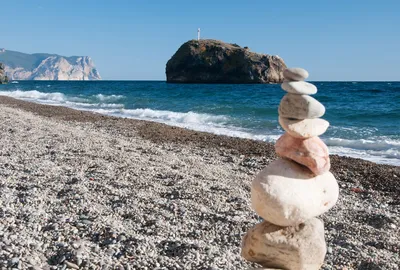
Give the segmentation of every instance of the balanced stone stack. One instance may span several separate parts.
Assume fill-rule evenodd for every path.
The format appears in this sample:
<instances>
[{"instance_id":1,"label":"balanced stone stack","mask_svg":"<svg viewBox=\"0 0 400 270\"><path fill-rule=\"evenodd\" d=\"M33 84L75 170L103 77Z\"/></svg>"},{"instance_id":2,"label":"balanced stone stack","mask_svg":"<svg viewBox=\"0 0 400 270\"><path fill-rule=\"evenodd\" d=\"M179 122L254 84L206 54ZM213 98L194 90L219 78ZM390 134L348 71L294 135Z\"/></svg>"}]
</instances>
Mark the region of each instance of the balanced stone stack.
<instances>
[{"instance_id":1,"label":"balanced stone stack","mask_svg":"<svg viewBox=\"0 0 400 270\"><path fill-rule=\"evenodd\" d=\"M282 89L288 93L282 98L279 108L279 123L286 132L277 141L275 147L276 153L280 158L273 162L258 174L252 183L251 192L251 200L253 209L264 221L258 224L248 231L242 242L242 256L247 260L261 264L263 267L293 270L310 270L319 269L323 263L326 252L326 245L324 235L324 227L322 221L316 218L333 207L338 198L339 190L337 182L333 175L329 172L330 164L328 148L319 137L327 130L329 123L321 118L325 112L325 107L310 95L314 94L318 91L314 85L304 81L308 76L308 72L300 68L290 68L283 72L285 80L282 84Z\"/></svg>"}]
</instances>

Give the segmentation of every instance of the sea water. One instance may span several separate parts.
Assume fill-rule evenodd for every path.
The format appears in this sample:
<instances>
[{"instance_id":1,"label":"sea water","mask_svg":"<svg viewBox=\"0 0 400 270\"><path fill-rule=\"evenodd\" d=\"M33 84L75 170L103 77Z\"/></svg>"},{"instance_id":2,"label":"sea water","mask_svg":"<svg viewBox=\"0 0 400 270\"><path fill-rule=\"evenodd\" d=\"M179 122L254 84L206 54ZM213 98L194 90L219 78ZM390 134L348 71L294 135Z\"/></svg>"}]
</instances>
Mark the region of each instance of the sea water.
<instances>
[{"instance_id":1,"label":"sea water","mask_svg":"<svg viewBox=\"0 0 400 270\"><path fill-rule=\"evenodd\" d=\"M278 85L262 84L258 85L200 84L170 84L160 81L76 81L72 82L60 81L21 81L17 84L0 85L0 94L24 100L53 105L60 105L81 110L85 110L114 116L154 121L195 130L237 137L273 142L284 132L279 125L277 110L281 99L285 93ZM321 137L329 147L330 153L359 158L385 164L400 165L400 82L313 82L318 88L318 93L313 96L326 107L326 114L322 117L330 122L330 128Z\"/></svg>"}]
</instances>

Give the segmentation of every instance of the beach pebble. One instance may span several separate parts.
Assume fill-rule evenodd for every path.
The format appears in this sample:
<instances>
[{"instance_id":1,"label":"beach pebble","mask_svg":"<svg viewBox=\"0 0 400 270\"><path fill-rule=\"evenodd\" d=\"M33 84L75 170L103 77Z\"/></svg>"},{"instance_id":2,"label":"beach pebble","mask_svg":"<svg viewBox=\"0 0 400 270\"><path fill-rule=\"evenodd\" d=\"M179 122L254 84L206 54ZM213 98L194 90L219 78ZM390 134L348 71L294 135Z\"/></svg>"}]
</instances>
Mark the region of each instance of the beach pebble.
<instances>
[{"instance_id":1,"label":"beach pebble","mask_svg":"<svg viewBox=\"0 0 400 270\"><path fill-rule=\"evenodd\" d=\"M19 258L17 257L15 257L11 259L9 264L11 265L9 266L13 266L18 264L19 262Z\"/></svg>"},{"instance_id":2,"label":"beach pebble","mask_svg":"<svg viewBox=\"0 0 400 270\"><path fill-rule=\"evenodd\" d=\"M242 256L247 260L260 264L264 267L277 267L285 269L314 270L320 269L326 253L326 247L324 235L324 229L323 222L316 218L312 218L298 225L289 227L280 227L265 221L256 225L247 232L243 239L242 246Z\"/></svg>"},{"instance_id":3,"label":"beach pebble","mask_svg":"<svg viewBox=\"0 0 400 270\"><path fill-rule=\"evenodd\" d=\"M68 261L64 261L64 263L68 268L73 269L79 269L79 266L73 263Z\"/></svg>"},{"instance_id":4,"label":"beach pebble","mask_svg":"<svg viewBox=\"0 0 400 270\"><path fill-rule=\"evenodd\" d=\"M283 129L292 136L298 138L310 138L315 136L319 136L325 133L329 126L329 122L321 118L307 119L300 120L296 119L292 119L281 117L279 117L279 122Z\"/></svg>"},{"instance_id":5,"label":"beach pebble","mask_svg":"<svg viewBox=\"0 0 400 270\"><path fill-rule=\"evenodd\" d=\"M287 158L296 161L296 162L305 166L310 169L313 173L317 175L321 175L329 171L330 167L329 151L328 148L322 140L318 137L314 137L306 139L302 139L293 137L287 133L286 133L277 140L275 146L275 150L278 156Z\"/></svg>"},{"instance_id":6,"label":"beach pebble","mask_svg":"<svg viewBox=\"0 0 400 270\"><path fill-rule=\"evenodd\" d=\"M286 80L291 81L302 81L308 78L309 74L305 69L299 68L288 68L283 71L283 75Z\"/></svg>"},{"instance_id":7,"label":"beach pebble","mask_svg":"<svg viewBox=\"0 0 400 270\"><path fill-rule=\"evenodd\" d=\"M286 81L281 84L281 88L287 92L290 93L294 94L298 94L303 95L301 94L309 95L316 94L317 92L317 87L314 85L310 83L302 81Z\"/></svg>"},{"instance_id":8,"label":"beach pebble","mask_svg":"<svg viewBox=\"0 0 400 270\"><path fill-rule=\"evenodd\" d=\"M278 110L280 117L297 119L309 119L318 118L324 115L325 111L325 107L322 104L312 97L307 95L287 94L281 99L280 105Z\"/></svg>"},{"instance_id":9,"label":"beach pebble","mask_svg":"<svg viewBox=\"0 0 400 270\"><path fill-rule=\"evenodd\" d=\"M246 270L283 270L285 269L273 268L249 268Z\"/></svg>"},{"instance_id":10,"label":"beach pebble","mask_svg":"<svg viewBox=\"0 0 400 270\"><path fill-rule=\"evenodd\" d=\"M338 198L339 188L335 178L329 171L322 175L315 176L309 169L290 160L284 159L277 159L258 174L252 183L251 190L251 199L252 207L256 212L260 216L265 220L277 225L284 226L293 226L324 213L334 206Z\"/></svg>"}]
</instances>

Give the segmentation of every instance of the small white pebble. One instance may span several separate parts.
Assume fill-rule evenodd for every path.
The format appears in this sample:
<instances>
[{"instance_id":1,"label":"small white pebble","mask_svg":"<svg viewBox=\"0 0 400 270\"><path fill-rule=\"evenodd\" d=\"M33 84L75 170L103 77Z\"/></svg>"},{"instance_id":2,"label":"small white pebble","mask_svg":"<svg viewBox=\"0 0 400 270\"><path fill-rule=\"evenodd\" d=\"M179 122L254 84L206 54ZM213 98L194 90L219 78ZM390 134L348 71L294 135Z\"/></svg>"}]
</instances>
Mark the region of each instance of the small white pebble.
<instances>
[{"instance_id":1,"label":"small white pebble","mask_svg":"<svg viewBox=\"0 0 400 270\"><path fill-rule=\"evenodd\" d=\"M394 224L390 224L390 226L392 229L396 229L396 225Z\"/></svg>"}]
</instances>

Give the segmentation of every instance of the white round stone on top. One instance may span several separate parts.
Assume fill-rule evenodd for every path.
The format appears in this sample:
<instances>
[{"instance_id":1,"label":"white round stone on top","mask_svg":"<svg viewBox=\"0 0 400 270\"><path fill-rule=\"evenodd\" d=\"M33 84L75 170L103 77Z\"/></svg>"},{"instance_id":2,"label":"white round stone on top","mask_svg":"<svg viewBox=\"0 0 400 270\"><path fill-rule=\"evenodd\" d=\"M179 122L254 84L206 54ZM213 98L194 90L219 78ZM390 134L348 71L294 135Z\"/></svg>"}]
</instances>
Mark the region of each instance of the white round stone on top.
<instances>
[{"instance_id":1,"label":"white round stone on top","mask_svg":"<svg viewBox=\"0 0 400 270\"><path fill-rule=\"evenodd\" d=\"M283 75L286 80L291 81L304 81L307 77L308 79L309 74L305 69L299 68L287 68L287 69L283 71Z\"/></svg>"},{"instance_id":2,"label":"white round stone on top","mask_svg":"<svg viewBox=\"0 0 400 270\"><path fill-rule=\"evenodd\" d=\"M289 93L295 94L299 94L312 95L317 93L317 87L314 85L310 83L302 81L285 81L287 82L283 82L281 86L282 89Z\"/></svg>"}]
</instances>

